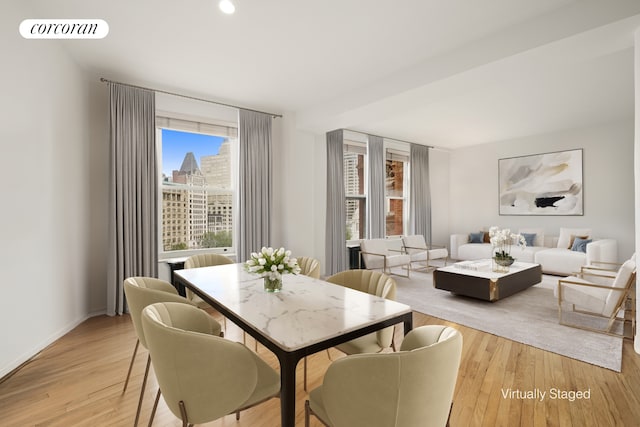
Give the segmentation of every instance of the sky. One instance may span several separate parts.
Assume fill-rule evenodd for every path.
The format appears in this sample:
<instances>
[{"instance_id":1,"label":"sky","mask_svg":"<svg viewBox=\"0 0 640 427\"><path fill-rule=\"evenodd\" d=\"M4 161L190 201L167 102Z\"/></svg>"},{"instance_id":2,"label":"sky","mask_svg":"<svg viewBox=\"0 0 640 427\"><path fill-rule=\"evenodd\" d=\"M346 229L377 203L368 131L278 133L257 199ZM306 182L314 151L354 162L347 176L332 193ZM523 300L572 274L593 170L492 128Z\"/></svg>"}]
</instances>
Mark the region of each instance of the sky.
<instances>
[{"instance_id":1,"label":"sky","mask_svg":"<svg viewBox=\"0 0 640 427\"><path fill-rule=\"evenodd\" d=\"M172 176L172 170L179 170L187 152L193 152L200 168L200 158L201 156L218 154L220 146L226 138L215 136L165 129L162 129L162 172L167 176Z\"/></svg>"}]
</instances>

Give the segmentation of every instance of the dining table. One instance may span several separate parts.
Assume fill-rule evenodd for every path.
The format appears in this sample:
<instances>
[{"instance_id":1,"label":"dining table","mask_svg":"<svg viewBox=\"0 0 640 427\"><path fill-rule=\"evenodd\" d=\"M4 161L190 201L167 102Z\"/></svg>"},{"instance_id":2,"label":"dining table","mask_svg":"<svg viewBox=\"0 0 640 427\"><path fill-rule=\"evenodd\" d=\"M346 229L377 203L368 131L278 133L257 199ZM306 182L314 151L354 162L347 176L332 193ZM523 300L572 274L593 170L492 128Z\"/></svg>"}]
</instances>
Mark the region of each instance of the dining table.
<instances>
[{"instance_id":1,"label":"dining table","mask_svg":"<svg viewBox=\"0 0 640 427\"><path fill-rule=\"evenodd\" d=\"M263 278L247 271L242 263L178 270L174 271L175 281L188 288L247 333L275 354L280 364L281 426L286 427L295 427L296 399L296 366L302 358L387 327L403 323L405 336L413 327L411 306L303 275L284 274L281 292L265 292Z\"/></svg>"}]
</instances>

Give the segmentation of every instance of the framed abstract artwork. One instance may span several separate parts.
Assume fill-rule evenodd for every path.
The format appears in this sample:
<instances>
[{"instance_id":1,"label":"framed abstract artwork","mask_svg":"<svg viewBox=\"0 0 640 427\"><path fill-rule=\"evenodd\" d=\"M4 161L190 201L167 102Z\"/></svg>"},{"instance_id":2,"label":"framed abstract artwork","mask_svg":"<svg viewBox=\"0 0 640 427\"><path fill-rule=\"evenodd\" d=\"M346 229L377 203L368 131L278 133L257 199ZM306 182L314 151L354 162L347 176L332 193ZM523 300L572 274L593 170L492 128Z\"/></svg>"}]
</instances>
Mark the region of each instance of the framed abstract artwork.
<instances>
[{"instance_id":1,"label":"framed abstract artwork","mask_svg":"<svg viewBox=\"0 0 640 427\"><path fill-rule=\"evenodd\" d=\"M509 158L499 159L499 215L583 215L583 149L571 150Z\"/></svg>"}]
</instances>

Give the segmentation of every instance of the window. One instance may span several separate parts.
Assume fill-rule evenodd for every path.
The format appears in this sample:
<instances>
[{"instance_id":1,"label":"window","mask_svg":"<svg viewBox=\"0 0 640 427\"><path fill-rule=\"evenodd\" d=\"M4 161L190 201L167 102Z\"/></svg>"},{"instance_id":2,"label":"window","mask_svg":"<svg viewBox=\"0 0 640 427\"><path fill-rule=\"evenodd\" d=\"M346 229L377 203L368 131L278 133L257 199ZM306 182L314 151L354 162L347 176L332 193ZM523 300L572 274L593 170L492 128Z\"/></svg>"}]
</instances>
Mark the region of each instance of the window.
<instances>
[{"instance_id":1,"label":"window","mask_svg":"<svg viewBox=\"0 0 640 427\"><path fill-rule=\"evenodd\" d=\"M210 248L232 248L234 243L233 215L235 194L234 163L234 155L237 143L237 128L232 128L157 117L157 136L159 149L161 153L161 225L160 252L166 252Z\"/></svg>"},{"instance_id":2,"label":"window","mask_svg":"<svg viewBox=\"0 0 640 427\"><path fill-rule=\"evenodd\" d=\"M400 236L407 233L405 227L408 211L407 207L408 179L408 162L409 158L408 153L397 149L387 148L385 163L386 173L385 178L386 236Z\"/></svg>"},{"instance_id":3,"label":"window","mask_svg":"<svg viewBox=\"0 0 640 427\"><path fill-rule=\"evenodd\" d=\"M344 175L346 214L346 240L366 239L366 191L365 168L367 156L366 155L366 144L344 140Z\"/></svg>"}]
</instances>

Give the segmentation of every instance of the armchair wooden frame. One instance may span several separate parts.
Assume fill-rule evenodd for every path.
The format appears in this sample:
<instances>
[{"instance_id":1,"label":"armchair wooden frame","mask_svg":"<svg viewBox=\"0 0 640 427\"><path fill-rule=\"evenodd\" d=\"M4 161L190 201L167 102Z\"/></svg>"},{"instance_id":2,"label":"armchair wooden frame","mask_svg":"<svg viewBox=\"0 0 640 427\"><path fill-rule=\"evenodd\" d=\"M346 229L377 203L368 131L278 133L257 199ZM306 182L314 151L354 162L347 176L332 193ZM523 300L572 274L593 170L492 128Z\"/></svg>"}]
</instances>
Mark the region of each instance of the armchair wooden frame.
<instances>
[{"instance_id":1,"label":"armchair wooden frame","mask_svg":"<svg viewBox=\"0 0 640 427\"><path fill-rule=\"evenodd\" d=\"M396 276L409 278L411 269L411 262L404 264L393 266L394 267L406 268L408 274L404 275L392 272L391 268L387 262L387 255L383 254L364 251L360 250L360 255L369 255L383 257L383 262L382 273L390 275L396 275ZM359 256L359 268L362 269L362 256ZM405 253L401 250L387 249L390 251L400 252ZM375 270L380 269L380 267L370 268L366 268L370 270Z\"/></svg>"},{"instance_id":2,"label":"armchair wooden frame","mask_svg":"<svg viewBox=\"0 0 640 427\"><path fill-rule=\"evenodd\" d=\"M636 305L635 300L635 293L636 271L635 268L629 278L623 287L615 287L593 283L588 283L572 280L571 277L558 280L558 304L559 324L580 329L616 336L633 339L635 335L636 321L635 309ZM578 313L608 319L607 326L604 330L568 322L563 317L563 311L562 307L563 299L563 285L581 286L606 290L616 292L619 296L617 302L612 311L610 316L605 316L601 314L579 309L572 303L572 311ZM583 266L577 276L581 278L593 277L613 281L617 272L608 268L589 266ZM622 322L622 333L617 333L612 331L613 327L616 322ZM624 309L624 317L618 317L619 312ZM599 263L618 266L621 264L607 263ZM625 330L628 321L631 327Z\"/></svg>"}]
</instances>

